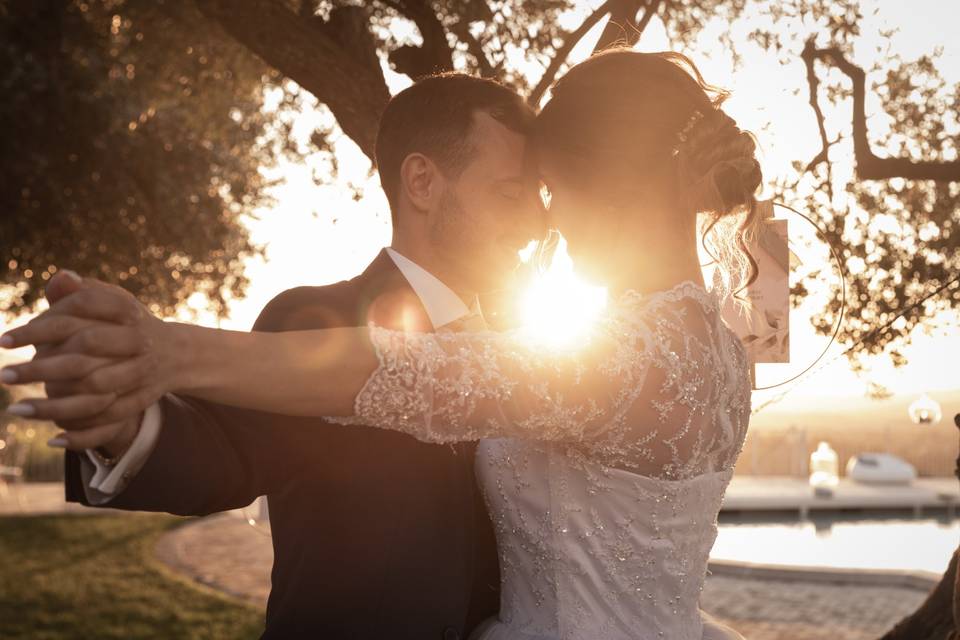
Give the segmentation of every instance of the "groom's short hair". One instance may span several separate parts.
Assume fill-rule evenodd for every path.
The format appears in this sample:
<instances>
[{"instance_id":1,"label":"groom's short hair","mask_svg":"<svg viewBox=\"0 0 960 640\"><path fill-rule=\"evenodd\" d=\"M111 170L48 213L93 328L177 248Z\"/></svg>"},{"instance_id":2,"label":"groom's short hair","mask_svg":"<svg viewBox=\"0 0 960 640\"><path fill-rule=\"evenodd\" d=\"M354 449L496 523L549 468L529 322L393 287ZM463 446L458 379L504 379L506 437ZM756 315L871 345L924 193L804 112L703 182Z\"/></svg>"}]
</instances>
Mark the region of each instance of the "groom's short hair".
<instances>
[{"instance_id":1,"label":"groom's short hair","mask_svg":"<svg viewBox=\"0 0 960 640\"><path fill-rule=\"evenodd\" d=\"M397 200L400 189L400 168L405 158L412 153L421 153L432 159L448 177L457 178L469 162L474 152L470 136L475 111L485 112L513 131L527 135L535 118L535 112L517 93L493 80L452 72L425 77L396 95L390 100L381 116L375 151L382 186L390 204L394 224L397 216Z\"/></svg>"}]
</instances>

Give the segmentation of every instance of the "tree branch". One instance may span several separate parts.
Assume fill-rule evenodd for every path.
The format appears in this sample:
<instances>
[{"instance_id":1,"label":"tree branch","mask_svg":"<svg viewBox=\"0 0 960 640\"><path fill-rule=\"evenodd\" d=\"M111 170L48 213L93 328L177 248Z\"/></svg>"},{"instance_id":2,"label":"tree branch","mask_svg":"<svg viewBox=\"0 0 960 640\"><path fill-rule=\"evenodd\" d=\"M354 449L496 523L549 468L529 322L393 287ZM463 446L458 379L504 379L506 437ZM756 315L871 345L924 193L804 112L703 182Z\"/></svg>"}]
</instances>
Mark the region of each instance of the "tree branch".
<instances>
[{"instance_id":1,"label":"tree branch","mask_svg":"<svg viewBox=\"0 0 960 640\"><path fill-rule=\"evenodd\" d=\"M643 16L640 21L636 24L634 29L628 35L628 42L631 47L636 44L647 26L651 20L656 14L663 0L650 0Z\"/></svg>"},{"instance_id":2,"label":"tree branch","mask_svg":"<svg viewBox=\"0 0 960 640\"><path fill-rule=\"evenodd\" d=\"M613 46L621 45L631 47L637 43L644 30L658 10L662 0L614 0L609 21L605 27L594 50L598 52ZM641 7L645 8L644 14L638 23L634 21Z\"/></svg>"},{"instance_id":3,"label":"tree branch","mask_svg":"<svg viewBox=\"0 0 960 640\"><path fill-rule=\"evenodd\" d=\"M485 78L490 78L495 76L497 72L484 51L481 42L470 33L469 28L469 24L464 20L458 20L454 25L452 31L460 40L467 44L469 53L477 60L478 68L481 76Z\"/></svg>"},{"instance_id":4,"label":"tree branch","mask_svg":"<svg viewBox=\"0 0 960 640\"><path fill-rule=\"evenodd\" d=\"M608 0L594 11L577 29L569 34L561 47L556 53L536 86L528 97L527 102L534 106L538 105L542 97L555 78L560 68L569 56L574 47L599 20L610 11L612 0Z\"/></svg>"},{"instance_id":5,"label":"tree branch","mask_svg":"<svg viewBox=\"0 0 960 640\"><path fill-rule=\"evenodd\" d=\"M804 174L823 162L827 162L827 188L832 203L834 197L832 177L832 166L828 161L829 148L833 145L828 139L825 127L825 118L819 103L819 79L815 71L815 46L812 38L806 42L801 57L806 64L809 92L809 100L816 117L821 141L821 150L808 164L804 170Z\"/></svg>"},{"instance_id":6,"label":"tree branch","mask_svg":"<svg viewBox=\"0 0 960 640\"><path fill-rule=\"evenodd\" d=\"M364 8L354 6L340 7L333 10L327 23L318 17L302 18L281 3L270 0L250 0L238 3L227 0L195 0L197 6L205 16L217 23L229 34L270 65L311 93L330 108L345 134L351 138L370 159L374 158L376 133L380 115L390 96L376 52L376 44L369 28L369 20Z\"/></svg>"},{"instance_id":7,"label":"tree branch","mask_svg":"<svg viewBox=\"0 0 960 640\"><path fill-rule=\"evenodd\" d=\"M453 51L447 39L446 31L429 0L379 0L384 4L415 22L423 40L422 46L405 45L390 54L390 60L398 71L415 79L434 73L453 70Z\"/></svg>"},{"instance_id":8,"label":"tree branch","mask_svg":"<svg viewBox=\"0 0 960 640\"><path fill-rule=\"evenodd\" d=\"M844 57L843 53L836 47L816 49L811 38L807 43L801 55L807 66L811 104L817 116L823 148L808 166L808 169L826 160L828 145L823 123L823 114L819 106L816 91L818 84L813 67L815 60L831 63L851 79L853 87L853 136L856 173L861 180L885 180L896 177L915 180L960 181L960 160L947 162L917 161L907 158L882 158L875 155L870 148L867 132L865 109L865 72Z\"/></svg>"}]
</instances>

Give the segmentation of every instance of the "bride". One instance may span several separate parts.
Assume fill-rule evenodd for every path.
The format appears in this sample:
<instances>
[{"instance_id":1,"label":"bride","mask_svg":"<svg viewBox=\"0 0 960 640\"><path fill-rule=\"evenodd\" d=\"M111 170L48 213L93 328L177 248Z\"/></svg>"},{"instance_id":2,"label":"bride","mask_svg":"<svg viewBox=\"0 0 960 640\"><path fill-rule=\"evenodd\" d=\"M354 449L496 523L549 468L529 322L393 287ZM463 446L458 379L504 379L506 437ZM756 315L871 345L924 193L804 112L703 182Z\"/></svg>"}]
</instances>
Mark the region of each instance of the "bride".
<instances>
[{"instance_id":1,"label":"bride","mask_svg":"<svg viewBox=\"0 0 960 640\"><path fill-rule=\"evenodd\" d=\"M280 413L316 416L401 431L428 442L480 441L476 468L497 534L503 587L500 614L472 636L481 640L734 639L740 635L703 615L698 605L721 502L746 434L750 412L750 377L744 348L720 317L720 304L757 274L742 238L755 213L754 194L762 180L752 138L719 109L725 94L706 84L692 63L682 55L614 50L594 56L568 71L537 120L530 144L539 174L550 193L549 212L553 225L564 234L577 268L608 287L611 302L585 343L568 350L547 350L518 332L408 334L375 327L284 333L239 333L159 322L155 342L158 358L177 363L176 383L165 389L227 404ZM704 287L696 243L703 242L721 267L710 289Z\"/></svg>"}]
</instances>

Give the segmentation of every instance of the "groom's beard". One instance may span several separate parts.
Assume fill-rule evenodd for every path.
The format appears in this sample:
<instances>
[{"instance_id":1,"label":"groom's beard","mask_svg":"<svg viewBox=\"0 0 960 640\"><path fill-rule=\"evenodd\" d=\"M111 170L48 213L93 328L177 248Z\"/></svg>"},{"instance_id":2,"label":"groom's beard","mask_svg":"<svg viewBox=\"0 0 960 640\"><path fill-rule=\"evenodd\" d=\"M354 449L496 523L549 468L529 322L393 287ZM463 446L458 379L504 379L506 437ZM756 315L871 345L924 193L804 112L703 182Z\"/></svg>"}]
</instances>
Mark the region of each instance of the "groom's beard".
<instances>
[{"instance_id":1,"label":"groom's beard","mask_svg":"<svg viewBox=\"0 0 960 640\"><path fill-rule=\"evenodd\" d=\"M429 229L430 241L433 246L441 250L452 247L463 247L463 243L469 241L472 234L467 229L469 222L465 211L459 199L451 189L445 188L441 196L440 204L441 214L437 220Z\"/></svg>"},{"instance_id":2,"label":"groom's beard","mask_svg":"<svg viewBox=\"0 0 960 640\"><path fill-rule=\"evenodd\" d=\"M499 287L504 274L493 259L489 225L485 226L478 223L477 219L469 214L455 193L450 189L445 189L440 199L440 210L441 214L429 230L429 239L437 255L441 257L448 268L464 286L474 291L484 291Z\"/></svg>"}]
</instances>

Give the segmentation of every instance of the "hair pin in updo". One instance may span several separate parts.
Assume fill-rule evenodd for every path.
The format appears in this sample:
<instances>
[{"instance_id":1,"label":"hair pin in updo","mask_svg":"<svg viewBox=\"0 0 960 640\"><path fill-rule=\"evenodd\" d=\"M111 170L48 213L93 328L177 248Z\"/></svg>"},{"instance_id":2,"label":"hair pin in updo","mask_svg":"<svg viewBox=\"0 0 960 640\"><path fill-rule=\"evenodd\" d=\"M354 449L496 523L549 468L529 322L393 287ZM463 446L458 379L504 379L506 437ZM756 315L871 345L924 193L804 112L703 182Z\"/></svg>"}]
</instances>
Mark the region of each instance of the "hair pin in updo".
<instances>
[{"instance_id":1,"label":"hair pin in updo","mask_svg":"<svg viewBox=\"0 0 960 640\"><path fill-rule=\"evenodd\" d=\"M705 116L701 110L695 110L691 115L682 129L678 132L677 137L678 143L681 144L686 143L690 134L699 121Z\"/></svg>"}]
</instances>

